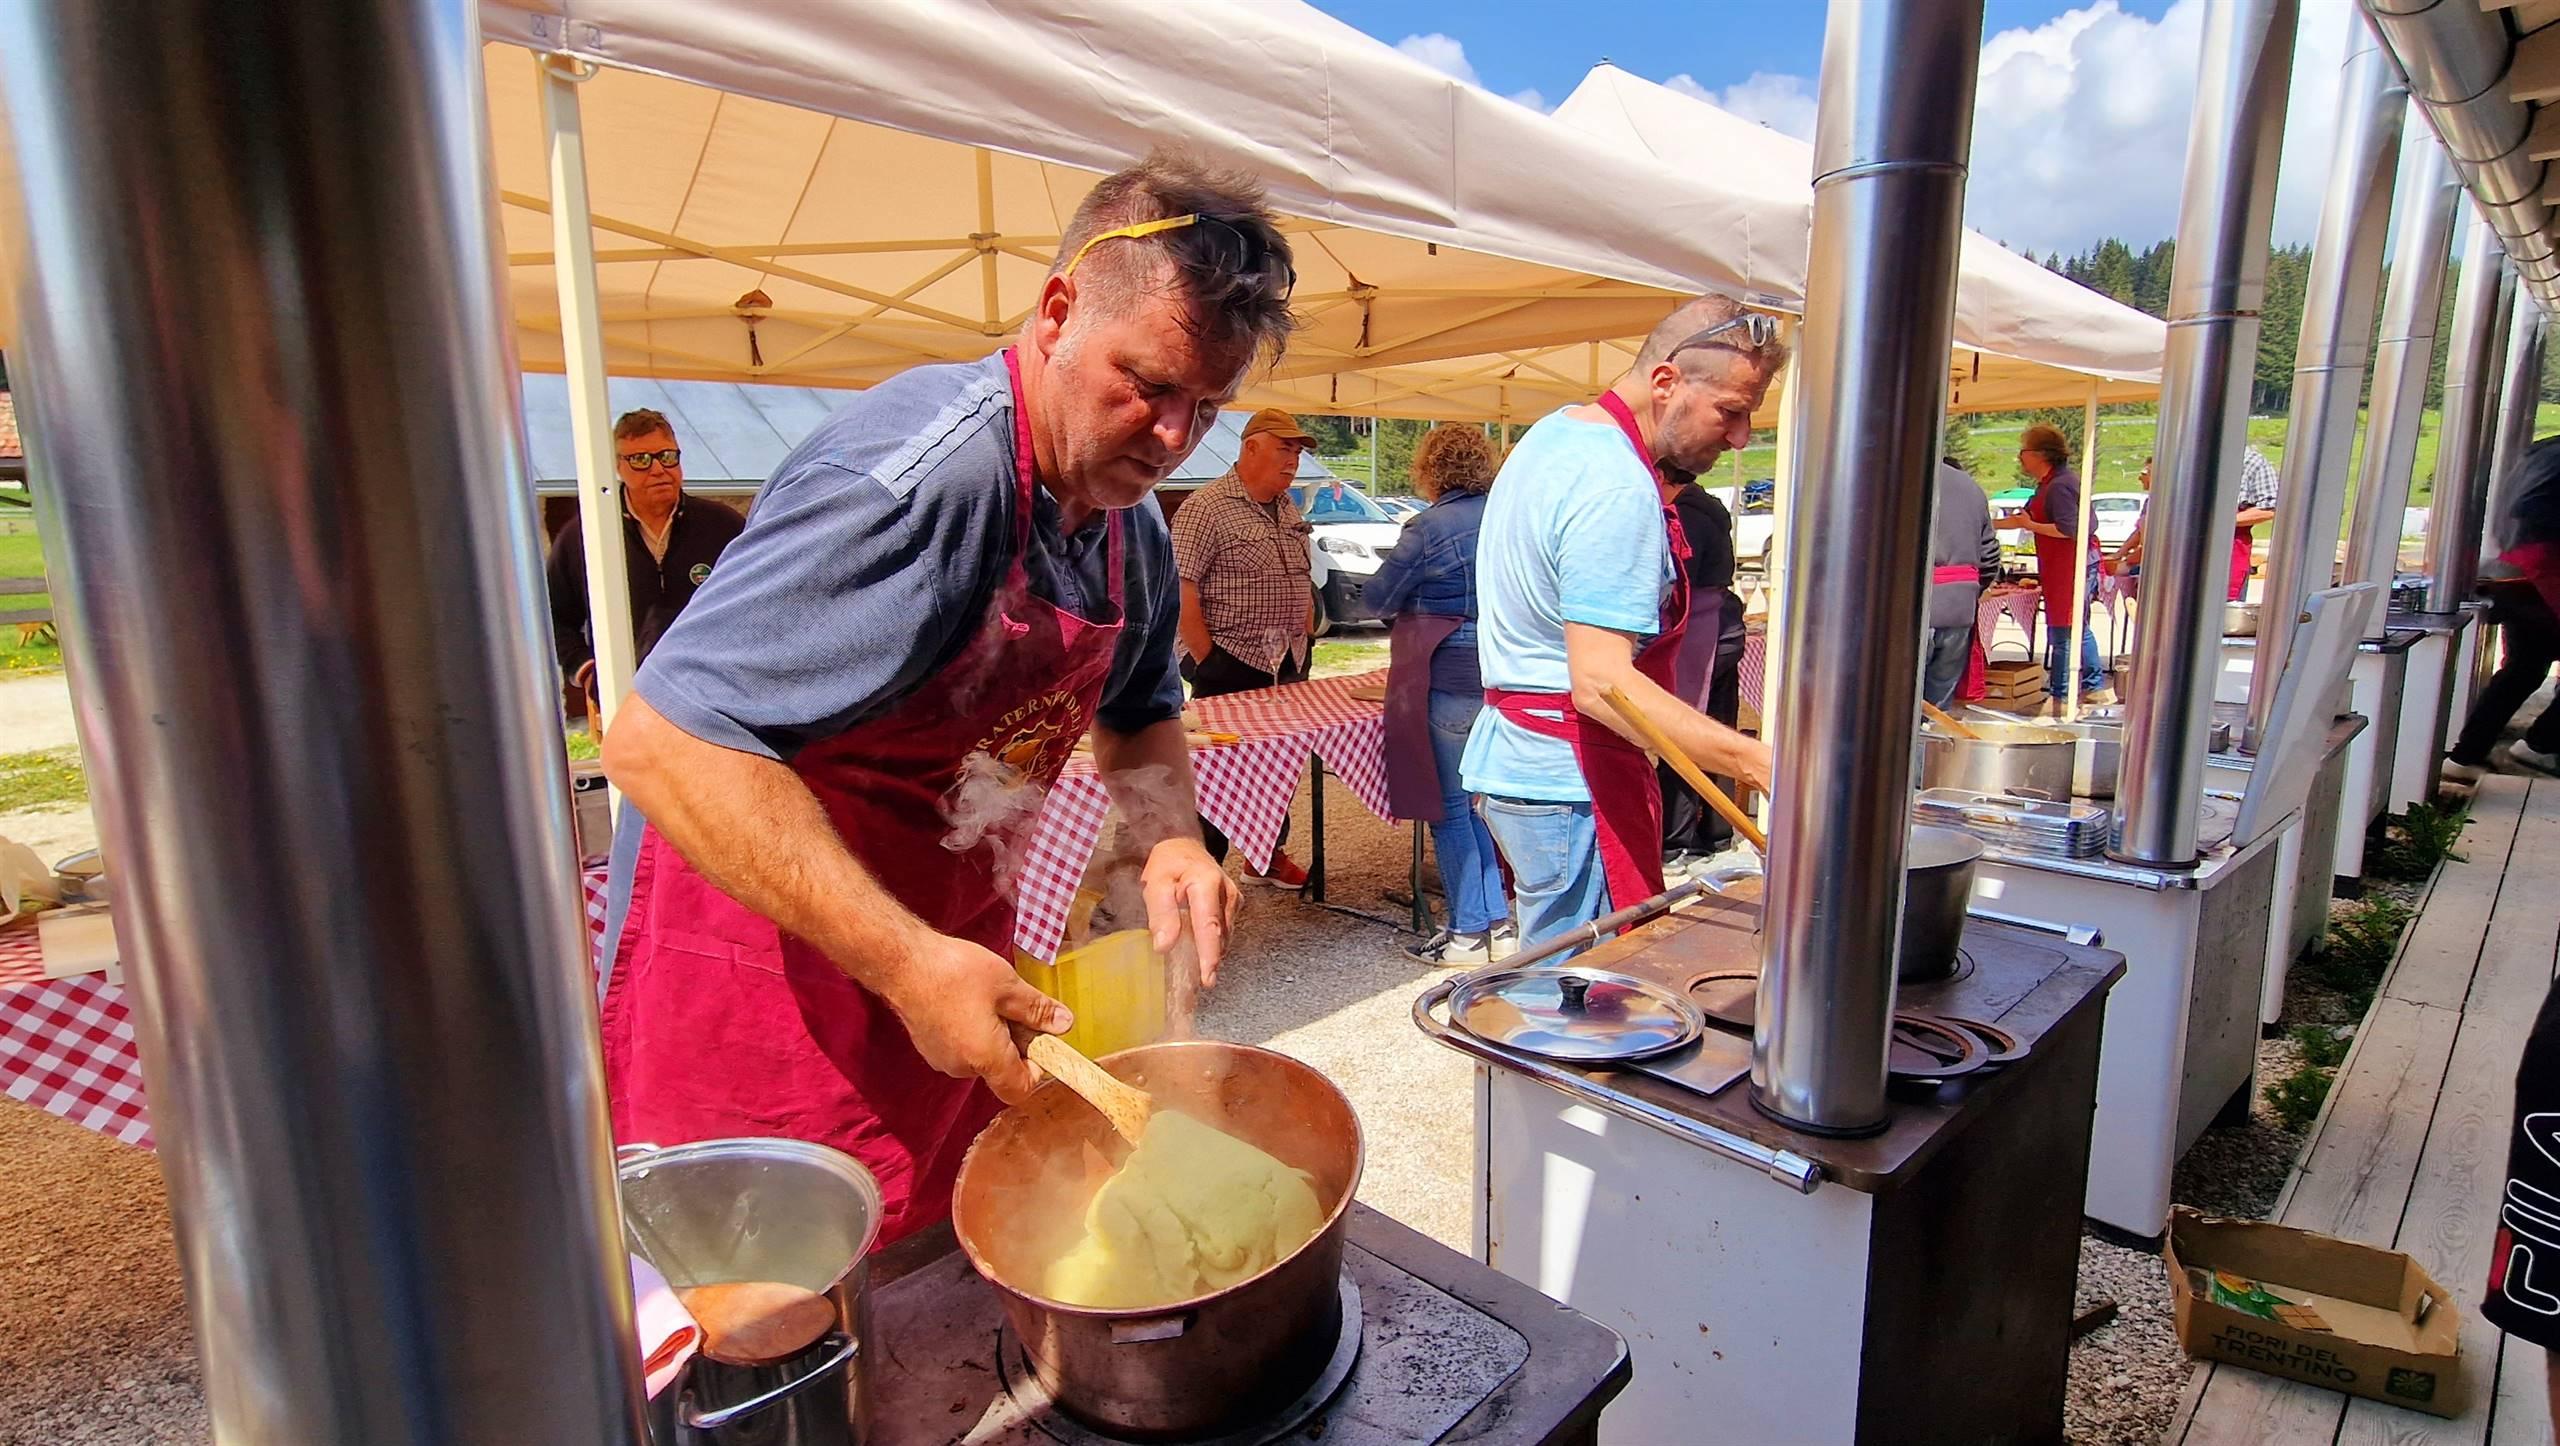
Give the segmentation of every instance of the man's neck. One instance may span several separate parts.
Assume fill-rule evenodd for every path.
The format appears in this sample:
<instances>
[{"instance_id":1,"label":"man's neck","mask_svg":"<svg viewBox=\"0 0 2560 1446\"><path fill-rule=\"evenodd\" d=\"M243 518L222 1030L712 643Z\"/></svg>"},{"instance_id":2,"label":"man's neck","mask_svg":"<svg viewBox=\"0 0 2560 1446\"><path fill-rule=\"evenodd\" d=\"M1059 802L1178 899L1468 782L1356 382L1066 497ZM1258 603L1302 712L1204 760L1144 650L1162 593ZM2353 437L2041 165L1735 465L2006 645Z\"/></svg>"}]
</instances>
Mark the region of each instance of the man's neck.
<instances>
[{"instance_id":1,"label":"man's neck","mask_svg":"<svg viewBox=\"0 0 2560 1446\"><path fill-rule=\"evenodd\" d=\"M1044 404L1047 390L1046 358L1017 338L1014 349L1020 389L1019 403L1025 410L1032 445L1035 480L1058 506L1062 535L1072 535L1093 516L1096 510L1091 504L1068 496L1060 489L1056 437Z\"/></svg>"},{"instance_id":2,"label":"man's neck","mask_svg":"<svg viewBox=\"0 0 2560 1446\"><path fill-rule=\"evenodd\" d=\"M1626 406L1635 423L1644 453L1649 458L1660 460L1655 419L1644 379L1630 372L1609 388ZM1571 408L1571 414L1580 420L1615 426L1618 420L1596 401Z\"/></svg>"},{"instance_id":3,"label":"man's neck","mask_svg":"<svg viewBox=\"0 0 2560 1446\"><path fill-rule=\"evenodd\" d=\"M654 509L634 496L630 496L630 510L634 519L649 533L653 535L663 533L669 526L678 502L671 498L663 508Z\"/></svg>"}]
</instances>

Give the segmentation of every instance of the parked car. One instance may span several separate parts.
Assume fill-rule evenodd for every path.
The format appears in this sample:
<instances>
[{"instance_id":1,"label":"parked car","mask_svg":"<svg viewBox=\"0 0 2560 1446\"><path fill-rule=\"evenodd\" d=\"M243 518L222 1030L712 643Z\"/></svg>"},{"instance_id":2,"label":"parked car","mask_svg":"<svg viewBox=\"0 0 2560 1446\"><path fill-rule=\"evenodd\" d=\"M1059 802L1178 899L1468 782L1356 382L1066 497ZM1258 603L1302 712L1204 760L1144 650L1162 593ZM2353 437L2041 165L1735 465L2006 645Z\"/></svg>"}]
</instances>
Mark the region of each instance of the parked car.
<instances>
[{"instance_id":1,"label":"parked car","mask_svg":"<svg viewBox=\"0 0 2560 1446\"><path fill-rule=\"evenodd\" d=\"M2101 545L2111 550L2123 544L2131 535L2143 512L2147 499L2146 494L2134 492L2096 494L2091 500L2093 530Z\"/></svg>"},{"instance_id":2,"label":"parked car","mask_svg":"<svg viewBox=\"0 0 2560 1446\"><path fill-rule=\"evenodd\" d=\"M1401 534L1401 522L1352 484L1335 479L1312 481L1302 478L1294 487L1295 500L1310 525L1313 545L1310 550L1314 586L1321 601L1315 631L1320 636L1339 625L1374 623L1361 593Z\"/></svg>"},{"instance_id":3,"label":"parked car","mask_svg":"<svg viewBox=\"0 0 2560 1446\"><path fill-rule=\"evenodd\" d=\"M1735 559L1739 570L1767 573L1773 552L1776 517L1774 506L1775 480L1760 479L1747 482L1738 490L1731 486L1710 486L1706 489L1718 497L1733 517Z\"/></svg>"},{"instance_id":4,"label":"parked car","mask_svg":"<svg viewBox=\"0 0 2560 1446\"><path fill-rule=\"evenodd\" d=\"M1400 525L1410 521L1412 517L1419 515L1426 505L1419 498L1410 496L1378 497L1370 499Z\"/></svg>"}]
</instances>

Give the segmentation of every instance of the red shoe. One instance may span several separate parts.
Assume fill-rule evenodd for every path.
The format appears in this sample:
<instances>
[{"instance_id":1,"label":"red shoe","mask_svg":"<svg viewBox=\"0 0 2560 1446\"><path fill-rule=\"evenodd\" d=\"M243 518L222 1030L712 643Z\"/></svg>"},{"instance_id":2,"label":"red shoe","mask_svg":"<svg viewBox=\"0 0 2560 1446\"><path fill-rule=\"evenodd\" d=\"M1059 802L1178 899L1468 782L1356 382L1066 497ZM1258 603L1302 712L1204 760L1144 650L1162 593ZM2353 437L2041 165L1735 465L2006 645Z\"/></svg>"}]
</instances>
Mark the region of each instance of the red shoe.
<instances>
[{"instance_id":1,"label":"red shoe","mask_svg":"<svg viewBox=\"0 0 2560 1446\"><path fill-rule=\"evenodd\" d=\"M1288 890L1302 889L1308 882L1308 872L1284 851L1275 851L1268 869L1261 871L1248 870L1245 877L1250 881Z\"/></svg>"}]
</instances>

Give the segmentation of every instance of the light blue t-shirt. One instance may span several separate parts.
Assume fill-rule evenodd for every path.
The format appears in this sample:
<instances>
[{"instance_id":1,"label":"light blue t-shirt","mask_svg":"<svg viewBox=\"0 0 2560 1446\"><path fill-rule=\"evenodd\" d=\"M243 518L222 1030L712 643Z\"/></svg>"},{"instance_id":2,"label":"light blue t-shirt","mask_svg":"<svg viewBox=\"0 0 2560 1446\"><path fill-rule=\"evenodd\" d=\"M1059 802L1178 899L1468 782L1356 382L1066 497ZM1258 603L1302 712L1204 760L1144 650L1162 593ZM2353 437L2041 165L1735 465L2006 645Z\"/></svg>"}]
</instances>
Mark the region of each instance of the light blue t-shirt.
<instances>
[{"instance_id":1,"label":"light blue t-shirt","mask_svg":"<svg viewBox=\"0 0 2560 1446\"><path fill-rule=\"evenodd\" d=\"M1648 638L1658 630L1662 595L1673 579L1658 483L1614 421L1584 422L1560 410L1533 425L1509 454L1489 495L1477 544L1478 658L1486 687L1525 692L1565 693L1570 689L1563 630L1568 621ZM1568 744L1532 733L1486 709L1471 732L1461 771L1470 792L1537 801L1581 802L1590 796Z\"/></svg>"}]
</instances>

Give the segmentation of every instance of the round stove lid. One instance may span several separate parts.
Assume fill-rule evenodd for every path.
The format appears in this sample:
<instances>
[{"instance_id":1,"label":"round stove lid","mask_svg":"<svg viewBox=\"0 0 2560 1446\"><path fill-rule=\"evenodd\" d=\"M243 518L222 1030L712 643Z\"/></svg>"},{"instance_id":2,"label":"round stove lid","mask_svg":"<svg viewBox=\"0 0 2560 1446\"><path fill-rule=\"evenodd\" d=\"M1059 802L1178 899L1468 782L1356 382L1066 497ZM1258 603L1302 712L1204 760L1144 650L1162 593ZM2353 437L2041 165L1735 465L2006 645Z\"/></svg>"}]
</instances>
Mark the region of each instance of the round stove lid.
<instances>
[{"instance_id":1,"label":"round stove lid","mask_svg":"<svg viewBox=\"0 0 2560 1446\"><path fill-rule=\"evenodd\" d=\"M1556 1061L1601 1062L1642 1058L1680 1048L1696 1039L1704 1027L1700 1012L1683 994L1641 978L1602 970L1568 965L1560 967L1500 968L1479 971L1460 980L1451 991L1450 1010L1454 1022L1491 1043Z\"/></svg>"}]
</instances>

